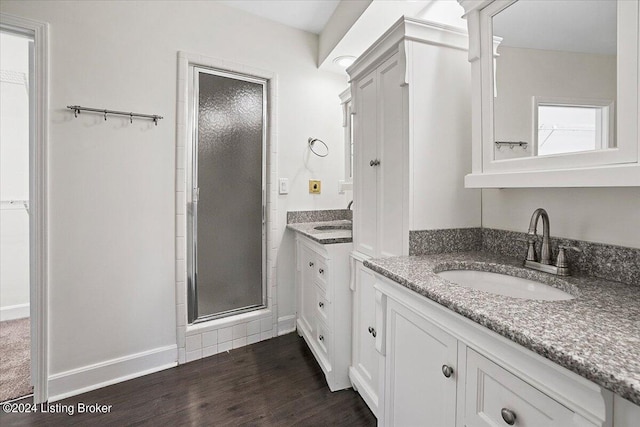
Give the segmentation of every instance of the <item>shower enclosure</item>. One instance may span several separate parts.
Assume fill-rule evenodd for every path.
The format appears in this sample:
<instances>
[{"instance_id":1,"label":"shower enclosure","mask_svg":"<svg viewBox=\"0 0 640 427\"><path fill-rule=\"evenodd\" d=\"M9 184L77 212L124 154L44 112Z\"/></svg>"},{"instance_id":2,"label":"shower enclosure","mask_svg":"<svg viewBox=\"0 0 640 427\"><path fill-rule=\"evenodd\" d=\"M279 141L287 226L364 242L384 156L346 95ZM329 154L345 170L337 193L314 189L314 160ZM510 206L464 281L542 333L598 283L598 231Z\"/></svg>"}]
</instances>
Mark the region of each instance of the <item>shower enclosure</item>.
<instances>
[{"instance_id":1,"label":"shower enclosure","mask_svg":"<svg viewBox=\"0 0 640 427\"><path fill-rule=\"evenodd\" d=\"M187 226L188 322L194 323L264 308L266 304L266 287L265 272L266 258L265 195L267 108L267 81L250 76L193 66L191 72L190 91L193 95L193 104L189 109L192 134L188 155L187 185L193 191L187 192Z\"/></svg>"}]
</instances>

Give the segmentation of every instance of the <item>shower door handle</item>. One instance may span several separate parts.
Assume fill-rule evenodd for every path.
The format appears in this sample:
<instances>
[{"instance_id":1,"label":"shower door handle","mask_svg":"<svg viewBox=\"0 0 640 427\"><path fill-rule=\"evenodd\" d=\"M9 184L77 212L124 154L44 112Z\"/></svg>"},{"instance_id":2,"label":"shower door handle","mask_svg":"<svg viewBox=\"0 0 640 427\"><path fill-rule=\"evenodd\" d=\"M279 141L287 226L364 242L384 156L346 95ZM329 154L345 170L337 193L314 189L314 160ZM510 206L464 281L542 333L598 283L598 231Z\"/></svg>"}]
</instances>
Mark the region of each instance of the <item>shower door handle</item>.
<instances>
[{"instance_id":1,"label":"shower door handle","mask_svg":"<svg viewBox=\"0 0 640 427\"><path fill-rule=\"evenodd\" d=\"M192 197L192 201L197 203L199 200L199 187L195 187L194 189L193 187Z\"/></svg>"}]
</instances>

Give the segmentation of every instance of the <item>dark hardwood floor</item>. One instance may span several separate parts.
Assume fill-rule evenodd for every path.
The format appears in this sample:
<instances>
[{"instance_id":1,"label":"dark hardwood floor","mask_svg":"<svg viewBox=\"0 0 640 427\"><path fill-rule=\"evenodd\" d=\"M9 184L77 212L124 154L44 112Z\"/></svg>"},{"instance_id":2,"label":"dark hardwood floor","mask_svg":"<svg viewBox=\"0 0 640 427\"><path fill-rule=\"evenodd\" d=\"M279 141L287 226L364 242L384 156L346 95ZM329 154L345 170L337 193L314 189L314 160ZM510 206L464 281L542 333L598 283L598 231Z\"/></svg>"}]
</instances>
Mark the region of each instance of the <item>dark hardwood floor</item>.
<instances>
[{"instance_id":1,"label":"dark hardwood floor","mask_svg":"<svg viewBox=\"0 0 640 427\"><path fill-rule=\"evenodd\" d=\"M78 403L112 405L111 411L106 414L75 414L70 416L65 413L7 414L0 410L0 425L4 427L13 426L66 426L139 425L176 426L180 425L205 426L375 426L376 419L358 394L350 389L332 393L328 388L323 373L303 339L293 333L245 347L73 397L56 403L77 408Z\"/></svg>"}]
</instances>

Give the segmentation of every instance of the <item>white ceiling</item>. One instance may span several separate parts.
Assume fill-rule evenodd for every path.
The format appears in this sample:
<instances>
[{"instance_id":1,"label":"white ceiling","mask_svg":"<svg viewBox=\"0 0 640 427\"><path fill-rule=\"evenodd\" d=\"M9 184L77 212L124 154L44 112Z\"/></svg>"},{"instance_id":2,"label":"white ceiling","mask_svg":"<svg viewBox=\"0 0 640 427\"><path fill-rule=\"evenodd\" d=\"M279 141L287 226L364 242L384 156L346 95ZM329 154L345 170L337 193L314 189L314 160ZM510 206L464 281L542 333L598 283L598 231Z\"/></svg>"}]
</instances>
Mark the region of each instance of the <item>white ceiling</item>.
<instances>
[{"instance_id":1,"label":"white ceiling","mask_svg":"<svg viewBox=\"0 0 640 427\"><path fill-rule=\"evenodd\" d=\"M590 0L586 1L566 0L532 0L516 2L493 17L494 35L503 37L502 45L514 47L553 50L586 53L605 54L616 54L616 2L609 0Z\"/></svg>"},{"instance_id":2,"label":"white ceiling","mask_svg":"<svg viewBox=\"0 0 640 427\"><path fill-rule=\"evenodd\" d=\"M229 6L296 28L317 34L321 32L341 0L226 0L220 1Z\"/></svg>"},{"instance_id":3,"label":"white ceiling","mask_svg":"<svg viewBox=\"0 0 640 427\"><path fill-rule=\"evenodd\" d=\"M345 68L332 61L338 56L359 56L396 21L402 16L417 18L452 25L466 29L466 21L460 17L465 12L456 0L342 0L349 2L361 1L368 3L365 11L352 23L350 28L331 50L327 56L319 59L318 67L323 70L345 74ZM317 34L321 33L341 0L217 0L227 5L273 21Z\"/></svg>"}]
</instances>

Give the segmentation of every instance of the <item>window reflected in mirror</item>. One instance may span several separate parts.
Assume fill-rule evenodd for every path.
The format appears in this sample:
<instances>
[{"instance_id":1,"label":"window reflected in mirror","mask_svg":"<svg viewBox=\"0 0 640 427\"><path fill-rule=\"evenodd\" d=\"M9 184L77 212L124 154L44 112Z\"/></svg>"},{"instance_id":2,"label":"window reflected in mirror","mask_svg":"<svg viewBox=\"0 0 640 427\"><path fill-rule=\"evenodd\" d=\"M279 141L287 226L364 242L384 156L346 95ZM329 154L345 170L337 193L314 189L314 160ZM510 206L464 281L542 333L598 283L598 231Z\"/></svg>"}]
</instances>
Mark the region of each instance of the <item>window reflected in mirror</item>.
<instances>
[{"instance_id":1,"label":"window reflected in mirror","mask_svg":"<svg viewBox=\"0 0 640 427\"><path fill-rule=\"evenodd\" d=\"M614 110L617 86L616 77L616 0L566 0L544 1L528 0L513 3L493 16L492 21L494 52L494 141L501 141L494 147L494 161L535 156L553 156L584 151L599 150L615 147L615 119Z\"/></svg>"},{"instance_id":2,"label":"window reflected in mirror","mask_svg":"<svg viewBox=\"0 0 640 427\"><path fill-rule=\"evenodd\" d=\"M549 104L537 103L536 124L537 133L534 148L534 153L539 156L597 150L612 146L610 133L611 127L609 122L610 114L610 105L595 106L568 104Z\"/></svg>"}]
</instances>

